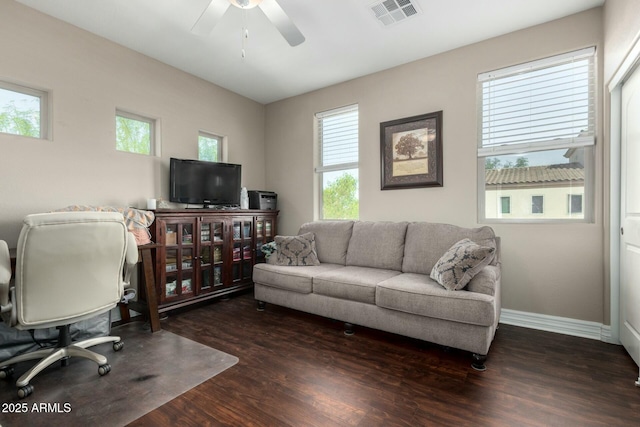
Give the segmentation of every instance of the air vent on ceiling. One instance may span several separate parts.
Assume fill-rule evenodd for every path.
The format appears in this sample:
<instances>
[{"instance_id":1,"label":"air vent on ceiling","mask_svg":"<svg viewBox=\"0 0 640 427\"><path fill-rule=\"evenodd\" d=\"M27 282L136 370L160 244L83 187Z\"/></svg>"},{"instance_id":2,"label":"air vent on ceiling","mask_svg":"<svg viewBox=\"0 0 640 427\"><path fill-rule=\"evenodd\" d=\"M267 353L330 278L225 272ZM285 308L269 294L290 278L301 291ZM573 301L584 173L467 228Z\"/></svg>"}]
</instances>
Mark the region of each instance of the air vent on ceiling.
<instances>
[{"instance_id":1,"label":"air vent on ceiling","mask_svg":"<svg viewBox=\"0 0 640 427\"><path fill-rule=\"evenodd\" d=\"M417 4L416 0L382 0L374 3L369 6L377 20L384 26L392 25L412 17L420 14L421 12Z\"/></svg>"}]
</instances>

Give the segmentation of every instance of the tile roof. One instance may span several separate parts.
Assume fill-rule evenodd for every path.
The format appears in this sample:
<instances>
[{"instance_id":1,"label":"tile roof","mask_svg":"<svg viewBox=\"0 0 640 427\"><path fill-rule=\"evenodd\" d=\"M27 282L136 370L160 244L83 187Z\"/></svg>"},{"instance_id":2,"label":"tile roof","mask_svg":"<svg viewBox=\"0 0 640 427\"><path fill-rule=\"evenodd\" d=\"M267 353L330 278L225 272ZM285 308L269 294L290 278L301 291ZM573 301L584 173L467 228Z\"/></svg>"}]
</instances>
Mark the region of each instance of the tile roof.
<instances>
[{"instance_id":1,"label":"tile roof","mask_svg":"<svg viewBox=\"0 0 640 427\"><path fill-rule=\"evenodd\" d=\"M584 169L581 164L573 163L565 164L541 166L511 168L495 169L486 170L485 180L487 185L539 183L546 182L579 181L584 181Z\"/></svg>"}]
</instances>

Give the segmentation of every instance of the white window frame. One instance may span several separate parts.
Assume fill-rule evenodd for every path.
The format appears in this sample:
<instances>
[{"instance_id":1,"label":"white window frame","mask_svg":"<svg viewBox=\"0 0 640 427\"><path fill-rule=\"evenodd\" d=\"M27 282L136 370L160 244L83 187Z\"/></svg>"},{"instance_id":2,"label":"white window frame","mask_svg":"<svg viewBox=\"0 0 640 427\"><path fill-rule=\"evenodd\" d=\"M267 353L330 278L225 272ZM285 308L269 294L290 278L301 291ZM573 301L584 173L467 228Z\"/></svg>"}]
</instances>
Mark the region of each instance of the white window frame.
<instances>
[{"instance_id":1,"label":"white window frame","mask_svg":"<svg viewBox=\"0 0 640 427\"><path fill-rule=\"evenodd\" d=\"M596 59L596 53L595 46L501 69L478 75L477 85L478 167L478 222L483 223L504 223L513 222L517 223L540 222L558 223L565 222L593 222L594 212L593 196L595 176L594 148L596 141L597 92ZM525 75L529 72L551 67L574 60L589 59L589 77L590 81L589 102L589 122L588 131L575 136L557 139L530 141L525 140L514 143L488 144L483 144L483 83L488 81L516 75ZM485 162L487 158L506 155L511 155L571 148L584 149L584 173L583 218L486 218L485 176L486 176Z\"/></svg>"},{"instance_id":2,"label":"white window frame","mask_svg":"<svg viewBox=\"0 0 640 427\"><path fill-rule=\"evenodd\" d=\"M358 112L359 108L358 103L321 112L315 114L314 128L316 137L316 150L315 161L316 167L314 168L315 176L316 199L315 219L325 219L323 216L323 174L327 172L333 172L356 169L359 173L359 161L327 165L322 165L323 151L322 121L326 118L351 112ZM358 137L358 146L357 150L359 151L359 134ZM359 133L359 123L358 125L358 135Z\"/></svg>"},{"instance_id":3,"label":"white window frame","mask_svg":"<svg viewBox=\"0 0 640 427\"><path fill-rule=\"evenodd\" d=\"M159 144L159 133L157 130L159 123L157 119L125 110L117 109L116 111L115 118L120 117L145 123L149 124L150 133L149 138L149 154L125 150L119 150L117 147L117 134L116 137L116 150L120 152L134 154L159 157L161 154Z\"/></svg>"},{"instance_id":4,"label":"white window frame","mask_svg":"<svg viewBox=\"0 0 640 427\"><path fill-rule=\"evenodd\" d=\"M40 118L39 135L36 139L51 140L51 110L50 95L47 91L5 81L0 81L0 88L9 91L35 97L39 99L39 114ZM3 133L1 134L32 138L31 136L12 133Z\"/></svg>"},{"instance_id":5,"label":"white window frame","mask_svg":"<svg viewBox=\"0 0 640 427\"><path fill-rule=\"evenodd\" d=\"M200 137L210 139L214 139L218 141L217 154L217 162L224 162L225 160L223 156L225 152L224 147L226 139L222 136L217 134L201 130L198 133L198 153L200 152ZM200 159L198 154L199 160L210 161L205 159Z\"/></svg>"}]
</instances>

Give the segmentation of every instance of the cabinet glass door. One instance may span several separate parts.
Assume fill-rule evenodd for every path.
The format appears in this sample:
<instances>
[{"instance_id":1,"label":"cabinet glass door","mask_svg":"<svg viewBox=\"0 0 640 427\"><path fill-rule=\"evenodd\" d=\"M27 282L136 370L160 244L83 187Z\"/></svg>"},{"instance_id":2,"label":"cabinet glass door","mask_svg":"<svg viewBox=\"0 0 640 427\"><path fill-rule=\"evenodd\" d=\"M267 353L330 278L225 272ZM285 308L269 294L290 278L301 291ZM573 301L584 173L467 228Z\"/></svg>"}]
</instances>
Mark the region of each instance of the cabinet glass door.
<instances>
[{"instance_id":1,"label":"cabinet glass door","mask_svg":"<svg viewBox=\"0 0 640 427\"><path fill-rule=\"evenodd\" d=\"M199 293L205 293L213 291L218 287L223 286L223 256L225 236L225 223L221 220L206 220L204 219L200 221L199 269L200 277L199 285L200 283Z\"/></svg>"},{"instance_id":2,"label":"cabinet glass door","mask_svg":"<svg viewBox=\"0 0 640 427\"><path fill-rule=\"evenodd\" d=\"M165 220L162 225L165 233L164 270L162 277L161 301L167 301L193 296L195 291L193 279L194 279L194 268L195 256L194 239L195 221L187 222L176 220Z\"/></svg>"},{"instance_id":3,"label":"cabinet glass door","mask_svg":"<svg viewBox=\"0 0 640 427\"><path fill-rule=\"evenodd\" d=\"M232 280L234 284L240 282L251 280L253 260L253 249L252 245L253 231L253 218L248 219L244 218L241 219L235 218L232 223L233 236L232 255Z\"/></svg>"},{"instance_id":4,"label":"cabinet glass door","mask_svg":"<svg viewBox=\"0 0 640 427\"><path fill-rule=\"evenodd\" d=\"M265 255L262 250L262 246L274 240L275 233L275 229L274 224L272 219L268 219L263 217L256 217L255 224L255 231L256 235L255 244L255 262L258 263L266 261Z\"/></svg>"}]
</instances>

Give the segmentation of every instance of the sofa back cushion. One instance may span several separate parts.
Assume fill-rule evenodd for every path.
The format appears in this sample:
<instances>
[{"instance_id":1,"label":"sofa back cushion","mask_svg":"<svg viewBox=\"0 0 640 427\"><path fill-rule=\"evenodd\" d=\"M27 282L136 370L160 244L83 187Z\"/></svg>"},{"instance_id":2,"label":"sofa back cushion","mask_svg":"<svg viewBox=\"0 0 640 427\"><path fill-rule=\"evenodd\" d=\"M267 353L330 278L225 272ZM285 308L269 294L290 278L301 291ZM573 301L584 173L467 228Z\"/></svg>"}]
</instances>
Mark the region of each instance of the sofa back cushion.
<instances>
[{"instance_id":1,"label":"sofa back cushion","mask_svg":"<svg viewBox=\"0 0 640 427\"><path fill-rule=\"evenodd\" d=\"M303 224L299 230L299 234L310 233L314 233L317 256L321 263L328 263L346 265L347 250L352 232L353 225L353 221L317 221Z\"/></svg>"},{"instance_id":2,"label":"sofa back cushion","mask_svg":"<svg viewBox=\"0 0 640 427\"><path fill-rule=\"evenodd\" d=\"M353 230L349 244L347 253L346 264L353 266L371 267L401 271L405 246L405 236L407 229L407 222L390 222L378 221L374 222L366 221L356 221L353 226Z\"/></svg>"},{"instance_id":3,"label":"sofa back cushion","mask_svg":"<svg viewBox=\"0 0 640 427\"><path fill-rule=\"evenodd\" d=\"M491 227L485 226L477 228L464 228L453 225L422 222L413 222L408 224L406 238L402 271L406 273L416 273L429 275L434 266L445 252L450 249L452 245L461 240L467 238L480 245L497 248L495 233ZM492 265L496 265L498 261L497 253L491 262Z\"/></svg>"}]
</instances>

